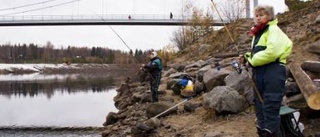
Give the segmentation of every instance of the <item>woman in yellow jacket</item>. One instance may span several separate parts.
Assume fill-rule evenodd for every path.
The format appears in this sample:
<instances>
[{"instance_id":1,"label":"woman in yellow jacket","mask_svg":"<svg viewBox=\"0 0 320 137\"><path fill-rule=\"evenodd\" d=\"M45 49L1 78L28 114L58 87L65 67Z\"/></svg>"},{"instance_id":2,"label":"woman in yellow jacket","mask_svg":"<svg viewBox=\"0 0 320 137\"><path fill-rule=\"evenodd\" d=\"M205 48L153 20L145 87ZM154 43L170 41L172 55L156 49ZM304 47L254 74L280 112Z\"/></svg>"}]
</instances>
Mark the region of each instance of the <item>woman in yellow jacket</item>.
<instances>
[{"instance_id":1,"label":"woman in yellow jacket","mask_svg":"<svg viewBox=\"0 0 320 137\"><path fill-rule=\"evenodd\" d=\"M292 46L292 42L287 36L277 25L278 21L275 17L273 7L269 6L260 5L255 8L255 26L251 29L250 33L253 37L251 48L251 52L245 54L244 56L252 68L252 78L258 90L255 93L255 104L257 121L258 125L257 127L258 133L260 137L276 137L280 135L280 117L279 113L284 92L284 88L286 77L286 73L285 64L288 57L291 52ZM258 96L262 96L260 100Z\"/></svg>"}]
</instances>

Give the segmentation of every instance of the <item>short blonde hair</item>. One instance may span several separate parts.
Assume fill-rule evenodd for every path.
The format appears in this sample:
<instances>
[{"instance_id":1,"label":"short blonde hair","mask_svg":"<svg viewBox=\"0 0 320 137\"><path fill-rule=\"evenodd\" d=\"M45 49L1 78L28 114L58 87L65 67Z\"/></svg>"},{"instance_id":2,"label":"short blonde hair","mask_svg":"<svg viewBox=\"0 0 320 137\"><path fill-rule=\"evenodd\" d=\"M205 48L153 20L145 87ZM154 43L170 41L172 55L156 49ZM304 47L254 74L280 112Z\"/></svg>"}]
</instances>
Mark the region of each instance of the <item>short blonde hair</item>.
<instances>
[{"instance_id":1,"label":"short blonde hair","mask_svg":"<svg viewBox=\"0 0 320 137\"><path fill-rule=\"evenodd\" d=\"M265 14L269 17L269 20L274 20L276 18L274 12L274 8L272 6L266 5L258 5L257 7L256 5L254 12L255 14L261 12ZM256 19L254 15L254 17L256 23Z\"/></svg>"}]
</instances>

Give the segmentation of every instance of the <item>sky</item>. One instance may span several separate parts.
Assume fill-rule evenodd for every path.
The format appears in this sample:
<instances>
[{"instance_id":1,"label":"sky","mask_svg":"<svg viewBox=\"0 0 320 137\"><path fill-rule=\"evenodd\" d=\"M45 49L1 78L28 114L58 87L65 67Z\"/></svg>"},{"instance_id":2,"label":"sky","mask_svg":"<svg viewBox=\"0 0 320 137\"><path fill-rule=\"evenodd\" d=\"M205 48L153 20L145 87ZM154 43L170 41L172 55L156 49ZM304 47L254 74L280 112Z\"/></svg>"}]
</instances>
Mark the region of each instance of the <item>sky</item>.
<instances>
[{"instance_id":1,"label":"sky","mask_svg":"<svg viewBox=\"0 0 320 137\"><path fill-rule=\"evenodd\" d=\"M162 48L167 45L172 44L170 38L172 37L172 33L180 28L179 26L119 26L113 25L112 27L128 45L127 47L108 26L103 26L26 26L4 27L0 27L0 44L34 43L40 45L44 45L49 41L57 48L70 46L89 47L105 47L118 50L129 51L128 46L131 50L140 49L144 50L153 49L157 50ZM17 0L0 0L0 22L1 20L1 15L10 14L6 16L21 15L50 15L71 15L75 16L84 14L88 14L94 16L98 16L97 14L111 15L112 14L120 14L124 16L131 14L147 14L167 16L169 17L169 13L172 12L174 16L181 15L182 8L188 0L78 0L29 0L25 1ZM282 12L286 10L286 7L283 0L259 0L259 4L266 4L274 6L276 12ZM210 0L189 0L198 8L206 9L211 6ZM69 2L74 1L74 2L65 5L29 12L18 14L13 14L28 10L47 7L63 3ZM35 3L36 5L19 8L12 8Z\"/></svg>"}]
</instances>

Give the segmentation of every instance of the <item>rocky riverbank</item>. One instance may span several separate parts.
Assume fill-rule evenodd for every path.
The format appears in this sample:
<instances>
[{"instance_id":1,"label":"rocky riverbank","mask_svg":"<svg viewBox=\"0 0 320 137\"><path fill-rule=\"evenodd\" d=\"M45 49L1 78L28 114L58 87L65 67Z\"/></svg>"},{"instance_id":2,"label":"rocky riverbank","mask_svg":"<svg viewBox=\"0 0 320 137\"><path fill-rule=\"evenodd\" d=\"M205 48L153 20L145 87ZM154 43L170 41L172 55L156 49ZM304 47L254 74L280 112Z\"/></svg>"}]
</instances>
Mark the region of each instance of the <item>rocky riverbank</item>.
<instances>
[{"instance_id":1,"label":"rocky riverbank","mask_svg":"<svg viewBox=\"0 0 320 137\"><path fill-rule=\"evenodd\" d=\"M235 40L235 45L231 45L227 33L224 29L200 39L196 43L185 49L178 55L179 57L170 63L168 68L164 70L159 91L160 93L160 103L151 103L151 97L148 83L139 81L138 78L132 78L124 83L118 90L118 94L114 99L115 105L119 110L117 113L113 112L109 113L104 124L105 129L101 135L105 137L132 136L165 137L169 136L182 137L212 137L216 136L237 137L249 137L256 136L255 121L255 115L251 104L252 96L252 89L250 79L246 71L239 75L231 66L232 62L238 54L234 47L237 45L240 51L248 51L250 46L250 38L247 33L253 25L252 20L244 19L228 25L229 28ZM319 35L320 15L319 17L320 0L314 0L305 7L297 10L278 15L280 28L291 38L294 44L293 50L287 65L288 71L292 63L302 63L306 61L320 61ZM292 75L288 74L286 88L286 93L283 104L298 109L301 113L301 121L305 127L303 134L311 137L320 135L318 127L320 126L319 111L311 110L306 103L295 80ZM163 115L159 116L159 120L153 120L154 116L183 101L186 99L174 93L171 88L183 75L190 75L195 81L195 89L198 94L192 99L182 104ZM216 66L219 61L220 71Z\"/></svg>"},{"instance_id":2,"label":"rocky riverbank","mask_svg":"<svg viewBox=\"0 0 320 137\"><path fill-rule=\"evenodd\" d=\"M233 135L240 134L244 136L252 136L255 134L254 127L254 116L250 104L251 93L247 92L250 87L246 82L247 76L246 72L239 74L235 71L227 64L221 64L225 67L220 70L216 69L214 64L215 59L211 58L205 61L200 60L191 64L180 64L174 65L169 69L163 73L163 76L159 90L159 94L160 102L155 103L151 103L151 97L148 83L139 81L139 78L134 78L127 81L118 89L118 94L114 99L115 105L120 111L116 113L109 113L105 123L106 129L103 133L103 136L184 136L220 134L225 135ZM184 75L189 75L194 79L197 96L187 101L184 97L175 94L170 88ZM226 125L230 126L241 121L246 121L246 125L250 123L252 128L244 133L241 125L235 126L229 131L222 128L221 132L217 130L210 130L215 125L215 121L220 121L220 123L228 119L229 123ZM184 101L184 103L172 109L166 113L158 117L160 121L151 121L154 123L147 123L156 115ZM183 71L176 71L180 69Z\"/></svg>"},{"instance_id":3,"label":"rocky riverbank","mask_svg":"<svg viewBox=\"0 0 320 137\"><path fill-rule=\"evenodd\" d=\"M232 137L237 136L247 137L255 136L255 116L252 104L252 89L249 72L244 71L240 74L234 70L229 61L236 58L229 58L221 63L222 68L218 71L215 61L218 59L210 58L207 60L202 60L187 64L172 64L168 70L164 71L159 91L160 102L155 103L151 103L151 97L148 83L139 81L138 77L126 81L118 90L118 95L114 98L115 106L120 110L116 113L113 112L109 113L104 124L105 129L101 135L107 137L128 136L134 136L138 137L145 136L163 137L170 136L189 136L200 137L223 136L228 136ZM188 75L192 77L195 82L194 88L197 95L190 100L186 101L187 98L177 95L173 92L171 87L184 75ZM186 102L172 109L166 113L158 117L160 119L154 120L154 116L184 101ZM291 93L300 89L292 88L287 88L286 93ZM311 130L313 125L304 124ZM305 134L314 134L315 130L310 133ZM292 77L287 80L292 81ZM320 121L318 119L310 121Z\"/></svg>"}]
</instances>

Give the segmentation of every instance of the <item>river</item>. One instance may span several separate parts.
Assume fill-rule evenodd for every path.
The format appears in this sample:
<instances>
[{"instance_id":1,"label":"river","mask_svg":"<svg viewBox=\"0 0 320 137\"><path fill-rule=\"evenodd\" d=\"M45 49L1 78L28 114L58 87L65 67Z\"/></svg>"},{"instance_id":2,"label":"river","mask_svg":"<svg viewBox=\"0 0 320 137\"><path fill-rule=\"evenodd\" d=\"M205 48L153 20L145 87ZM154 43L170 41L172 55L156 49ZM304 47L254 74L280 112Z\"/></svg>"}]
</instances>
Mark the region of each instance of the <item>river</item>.
<instances>
[{"instance_id":1,"label":"river","mask_svg":"<svg viewBox=\"0 0 320 137\"><path fill-rule=\"evenodd\" d=\"M40 74L14 75L10 74L8 75L0 75L0 122L0 137L16 137L53 136L51 137L60 136L72 137L75 136L100 136L100 131L106 116L110 112L118 112L114 105L113 98L117 93L115 89L113 78L105 76L95 76L75 74L69 75L46 75Z\"/></svg>"}]
</instances>

